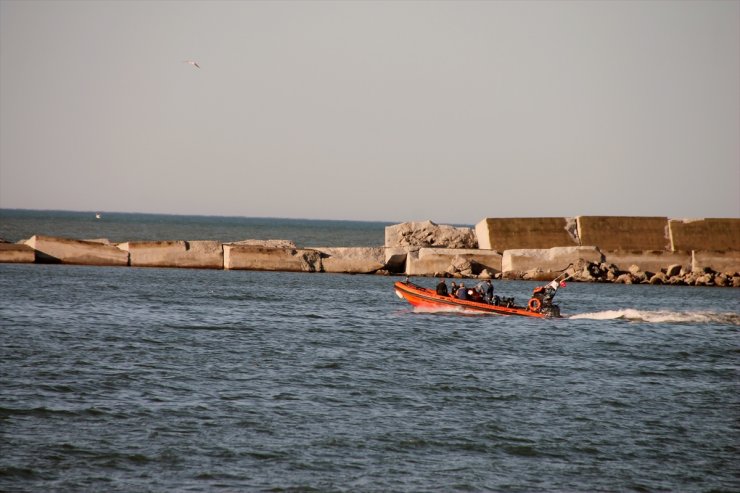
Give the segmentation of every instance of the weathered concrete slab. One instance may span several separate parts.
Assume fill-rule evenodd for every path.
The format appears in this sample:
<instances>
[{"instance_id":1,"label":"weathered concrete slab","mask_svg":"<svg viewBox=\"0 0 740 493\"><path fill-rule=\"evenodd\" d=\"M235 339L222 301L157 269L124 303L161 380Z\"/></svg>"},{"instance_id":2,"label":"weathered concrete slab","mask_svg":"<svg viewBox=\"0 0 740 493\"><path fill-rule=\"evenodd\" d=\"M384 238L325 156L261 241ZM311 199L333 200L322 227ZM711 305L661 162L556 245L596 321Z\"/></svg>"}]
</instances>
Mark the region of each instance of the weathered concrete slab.
<instances>
[{"instance_id":1,"label":"weathered concrete slab","mask_svg":"<svg viewBox=\"0 0 740 493\"><path fill-rule=\"evenodd\" d=\"M385 227L385 247L390 248L399 247L416 248L423 247L464 248L474 248L478 246L475 234L472 228L458 227L447 225L438 225L430 221L408 222Z\"/></svg>"},{"instance_id":2,"label":"weathered concrete slab","mask_svg":"<svg viewBox=\"0 0 740 493\"><path fill-rule=\"evenodd\" d=\"M452 268L461 261L471 263L472 274L477 274L484 269L488 269L491 273L497 273L501 271L501 254L493 250L465 249L422 248L417 251L409 252L407 259L406 274L410 276L430 276L444 272L452 273Z\"/></svg>"},{"instance_id":3,"label":"weathered concrete slab","mask_svg":"<svg viewBox=\"0 0 740 493\"><path fill-rule=\"evenodd\" d=\"M501 252L511 249L544 249L556 247L578 246L579 242L577 234L575 218L555 217L542 217L540 218L486 218L476 224L475 229L479 248L497 250Z\"/></svg>"},{"instance_id":4,"label":"weathered concrete slab","mask_svg":"<svg viewBox=\"0 0 740 493\"><path fill-rule=\"evenodd\" d=\"M402 247L391 248L384 248L385 256L385 267L389 272L396 273L406 273L406 265L409 249Z\"/></svg>"},{"instance_id":5,"label":"weathered concrete slab","mask_svg":"<svg viewBox=\"0 0 740 493\"><path fill-rule=\"evenodd\" d=\"M129 262L129 253L114 246L101 243L39 235L35 235L24 243L36 251L35 260L40 263L59 263L85 265L112 266L126 266Z\"/></svg>"},{"instance_id":6,"label":"weathered concrete slab","mask_svg":"<svg viewBox=\"0 0 740 493\"><path fill-rule=\"evenodd\" d=\"M278 239L266 239L262 240L258 239L247 239L234 242L228 242L232 245L253 246L260 246L274 248L297 248L296 244L292 240Z\"/></svg>"},{"instance_id":7,"label":"weathered concrete slab","mask_svg":"<svg viewBox=\"0 0 740 493\"><path fill-rule=\"evenodd\" d=\"M233 245L225 244L224 249L224 268L232 270L284 271L293 272L319 272L321 267L321 255L318 251L310 249L275 248L256 246Z\"/></svg>"},{"instance_id":8,"label":"weathered concrete slab","mask_svg":"<svg viewBox=\"0 0 740 493\"><path fill-rule=\"evenodd\" d=\"M668 221L666 217L633 217L611 216L577 216L578 234L582 245L594 245L603 251L612 250L670 250L671 246L668 231Z\"/></svg>"},{"instance_id":9,"label":"weathered concrete slab","mask_svg":"<svg viewBox=\"0 0 740 493\"><path fill-rule=\"evenodd\" d=\"M648 251L628 250L604 251L604 262L608 264L615 264L620 271L628 271L632 265L638 266L640 271L656 273L673 265L679 265L686 271L690 270L691 262L691 252L673 252L662 250Z\"/></svg>"},{"instance_id":10,"label":"weathered concrete slab","mask_svg":"<svg viewBox=\"0 0 740 493\"><path fill-rule=\"evenodd\" d=\"M32 248L24 244L6 243L0 243L0 263L35 263L35 250Z\"/></svg>"},{"instance_id":11,"label":"weathered concrete slab","mask_svg":"<svg viewBox=\"0 0 740 493\"><path fill-rule=\"evenodd\" d=\"M221 243L216 241L138 241L118 244L119 249L129 252L130 258L130 265L136 267L194 268L211 269L224 269L223 252L223 247Z\"/></svg>"},{"instance_id":12,"label":"weathered concrete slab","mask_svg":"<svg viewBox=\"0 0 740 493\"><path fill-rule=\"evenodd\" d=\"M671 249L675 251L725 251L729 250L740 251L740 218L708 218L706 219L673 219L669 221L669 230L671 242Z\"/></svg>"},{"instance_id":13,"label":"weathered concrete slab","mask_svg":"<svg viewBox=\"0 0 740 493\"><path fill-rule=\"evenodd\" d=\"M692 251L691 268L693 272L702 272L706 267L718 273L740 273L740 251L727 251L723 252L705 251Z\"/></svg>"},{"instance_id":14,"label":"weathered concrete slab","mask_svg":"<svg viewBox=\"0 0 740 493\"><path fill-rule=\"evenodd\" d=\"M575 265L582 260L588 262L601 262L603 257L599 249L593 246L580 246L576 247L558 247L547 249L514 249L504 251L502 259L502 271L505 277L517 277L528 271L540 270L547 277L550 273L560 272L571 263Z\"/></svg>"},{"instance_id":15,"label":"weathered concrete slab","mask_svg":"<svg viewBox=\"0 0 740 493\"><path fill-rule=\"evenodd\" d=\"M380 247L319 247L311 249L321 252L321 271L329 273L373 273L385 267L384 254L385 256L384 248Z\"/></svg>"}]
</instances>

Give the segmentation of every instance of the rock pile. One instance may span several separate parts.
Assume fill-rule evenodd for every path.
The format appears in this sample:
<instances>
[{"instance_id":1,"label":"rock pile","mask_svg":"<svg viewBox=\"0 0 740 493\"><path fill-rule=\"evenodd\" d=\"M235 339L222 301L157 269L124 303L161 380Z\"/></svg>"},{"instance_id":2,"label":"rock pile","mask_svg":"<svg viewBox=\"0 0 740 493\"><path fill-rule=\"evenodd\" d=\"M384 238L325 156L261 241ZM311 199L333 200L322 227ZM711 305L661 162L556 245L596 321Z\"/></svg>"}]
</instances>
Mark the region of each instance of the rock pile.
<instances>
[{"instance_id":1,"label":"rock pile","mask_svg":"<svg viewBox=\"0 0 740 493\"><path fill-rule=\"evenodd\" d=\"M717 272L709 268L705 268L699 271L688 270L678 264L669 266L657 272L642 271L637 265L630 266L627 271L620 270L616 265L603 262L599 263L593 262L580 262L576 267L572 279L576 281L591 282L608 282L626 284L639 284L701 286L740 287L740 272Z\"/></svg>"},{"instance_id":2,"label":"rock pile","mask_svg":"<svg viewBox=\"0 0 740 493\"><path fill-rule=\"evenodd\" d=\"M488 250L468 249L434 248L419 248L421 249L408 251L402 273L409 275L419 275L426 276L433 275L447 277L479 277L490 278L501 271L501 255L497 252Z\"/></svg>"},{"instance_id":3,"label":"rock pile","mask_svg":"<svg viewBox=\"0 0 740 493\"><path fill-rule=\"evenodd\" d=\"M439 225L429 220L422 222L408 222L386 227L385 232L385 244L386 248L401 247L432 247L445 248L468 249L478 248L477 236L472 228L458 227L447 225Z\"/></svg>"},{"instance_id":4,"label":"rock pile","mask_svg":"<svg viewBox=\"0 0 740 493\"><path fill-rule=\"evenodd\" d=\"M439 277L491 279L500 278L500 274L489 269L489 268L473 259L466 258L460 255L452 257L448 266L444 271L434 272L434 277Z\"/></svg>"}]
</instances>

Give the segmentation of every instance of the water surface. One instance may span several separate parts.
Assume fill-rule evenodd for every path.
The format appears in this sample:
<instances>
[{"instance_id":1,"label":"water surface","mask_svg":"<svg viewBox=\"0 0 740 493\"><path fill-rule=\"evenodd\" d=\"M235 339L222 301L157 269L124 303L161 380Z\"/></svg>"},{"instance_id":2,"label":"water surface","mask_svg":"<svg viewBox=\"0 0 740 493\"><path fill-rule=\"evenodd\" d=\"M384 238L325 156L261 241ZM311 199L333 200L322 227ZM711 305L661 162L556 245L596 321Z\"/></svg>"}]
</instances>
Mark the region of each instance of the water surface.
<instances>
[{"instance_id":1,"label":"water surface","mask_svg":"<svg viewBox=\"0 0 740 493\"><path fill-rule=\"evenodd\" d=\"M416 312L392 293L393 277L290 273L0 264L0 491L523 491L738 491L740 316L736 289L570 283L558 296L565 320ZM495 282L496 292L524 302L535 284L521 281ZM416 280L431 287L434 280Z\"/></svg>"}]
</instances>

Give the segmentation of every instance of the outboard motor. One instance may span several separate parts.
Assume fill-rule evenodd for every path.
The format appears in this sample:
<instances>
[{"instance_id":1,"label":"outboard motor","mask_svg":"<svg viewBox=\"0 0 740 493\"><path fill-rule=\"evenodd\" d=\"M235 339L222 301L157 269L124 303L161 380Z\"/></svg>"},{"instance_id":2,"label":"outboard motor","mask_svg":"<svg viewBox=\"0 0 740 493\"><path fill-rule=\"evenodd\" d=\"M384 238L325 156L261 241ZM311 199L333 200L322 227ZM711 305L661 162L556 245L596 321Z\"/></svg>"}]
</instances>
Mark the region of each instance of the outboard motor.
<instances>
[{"instance_id":1,"label":"outboard motor","mask_svg":"<svg viewBox=\"0 0 740 493\"><path fill-rule=\"evenodd\" d=\"M540 312L541 313L549 317L556 317L554 318L560 317L560 313L559 306L555 304L551 304L551 305L542 308Z\"/></svg>"}]
</instances>

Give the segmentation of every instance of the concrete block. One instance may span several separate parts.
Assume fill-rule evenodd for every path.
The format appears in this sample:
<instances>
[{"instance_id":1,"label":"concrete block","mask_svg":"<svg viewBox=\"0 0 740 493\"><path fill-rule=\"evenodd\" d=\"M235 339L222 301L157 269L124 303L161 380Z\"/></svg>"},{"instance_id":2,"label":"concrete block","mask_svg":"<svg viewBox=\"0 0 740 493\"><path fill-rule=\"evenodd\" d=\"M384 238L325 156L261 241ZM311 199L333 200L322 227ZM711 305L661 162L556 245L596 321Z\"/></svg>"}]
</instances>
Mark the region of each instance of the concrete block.
<instances>
[{"instance_id":1,"label":"concrete block","mask_svg":"<svg viewBox=\"0 0 740 493\"><path fill-rule=\"evenodd\" d=\"M224 244L224 268L232 270L284 271L293 272L319 272L321 267L321 255L318 251L309 249L275 248L256 246L230 245Z\"/></svg>"},{"instance_id":2,"label":"concrete block","mask_svg":"<svg viewBox=\"0 0 740 493\"><path fill-rule=\"evenodd\" d=\"M0 263L35 263L35 252L33 248L24 244L8 243L0 243Z\"/></svg>"},{"instance_id":3,"label":"concrete block","mask_svg":"<svg viewBox=\"0 0 740 493\"><path fill-rule=\"evenodd\" d=\"M715 251L692 251L691 262L691 268L693 272L702 272L705 268L709 268L718 273L740 273L740 251L727 251L723 252Z\"/></svg>"},{"instance_id":4,"label":"concrete block","mask_svg":"<svg viewBox=\"0 0 740 493\"><path fill-rule=\"evenodd\" d=\"M632 265L638 266L640 271L656 273L673 265L681 265L687 272L691 265L691 256L690 252L673 252L662 250L647 251L633 250L616 250L604 252L605 262L609 264L615 264L620 271L628 271Z\"/></svg>"},{"instance_id":5,"label":"concrete block","mask_svg":"<svg viewBox=\"0 0 740 493\"><path fill-rule=\"evenodd\" d=\"M36 251L35 260L39 263L56 263L107 266L126 266L129 262L129 253L114 246L100 243L46 236L35 235L24 243Z\"/></svg>"},{"instance_id":6,"label":"concrete block","mask_svg":"<svg viewBox=\"0 0 740 493\"><path fill-rule=\"evenodd\" d=\"M396 273L402 273L406 272L406 266L409 249L404 247L387 247L384 249L385 267L389 272Z\"/></svg>"},{"instance_id":7,"label":"concrete block","mask_svg":"<svg viewBox=\"0 0 740 493\"><path fill-rule=\"evenodd\" d=\"M384 255L385 256L384 248L380 247L320 247L318 248L311 248L321 253L321 271L329 273L373 273L385 267Z\"/></svg>"},{"instance_id":8,"label":"concrete block","mask_svg":"<svg viewBox=\"0 0 740 493\"><path fill-rule=\"evenodd\" d=\"M247 239L233 242L228 243L232 245L247 246L258 246L274 248L297 248L296 244L292 240L278 239Z\"/></svg>"},{"instance_id":9,"label":"concrete block","mask_svg":"<svg viewBox=\"0 0 740 493\"><path fill-rule=\"evenodd\" d=\"M602 251L617 250L670 250L670 240L668 232L668 220L664 217L631 217L609 216L577 216L578 234L582 245L594 245Z\"/></svg>"},{"instance_id":10,"label":"concrete block","mask_svg":"<svg viewBox=\"0 0 740 493\"><path fill-rule=\"evenodd\" d=\"M577 235L575 219L562 217L542 217L540 218L486 218L476 224L475 229L479 248L497 250L501 252L511 249L545 249L555 247L579 246L579 241Z\"/></svg>"},{"instance_id":11,"label":"concrete block","mask_svg":"<svg viewBox=\"0 0 740 493\"><path fill-rule=\"evenodd\" d=\"M120 249L129 252L130 258L130 265L136 267L198 268L207 269L224 269L223 254L223 247L221 243L216 241L138 241L119 244Z\"/></svg>"},{"instance_id":12,"label":"concrete block","mask_svg":"<svg viewBox=\"0 0 740 493\"><path fill-rule=\"evenodd\" d=\"M476 274L485 268L494 273L501 272L501 254L493 250L465 249L422 248L417 251L410 252L407 259L406 275L413 276L430 276L436 273L447 271L454 262L461 260L470 262L475 268L473 269Z\"/></svg>"},{"instance_id":13,"label":"concrete block","mask_svg":"<svg viewBox=\"0 0 740 493\"><path fill-rule=\"evenodd\" d=\"M740 251L740 218L709 218L707 219L673 219L669 221L669 229L672 251L690 251L694 250L701 251Z\"/></svg>"},{"instance_id":14,"label":"concrete block","mask_svg":"<svg viewBox=\"0 0 740 493\"><path fill-rule=\"evenodd\" d=\"M504 275L509 274L518 275L528 271L539 270L546 274L562 271L571 263L576 265L580 260L598 263L602 261L602 254L595 246L579 246L577 247L558 247L547 249L514 249L504 251L502 259L502 271Z\"/></svg>"}]
</instances>

